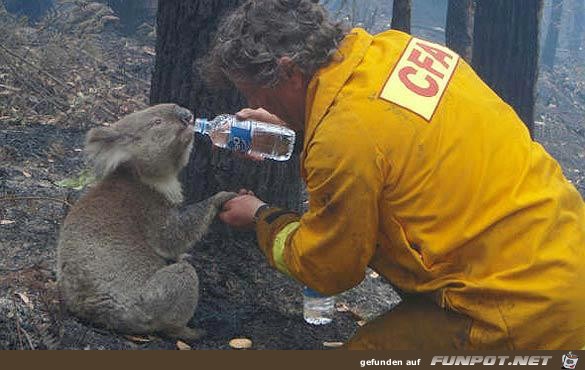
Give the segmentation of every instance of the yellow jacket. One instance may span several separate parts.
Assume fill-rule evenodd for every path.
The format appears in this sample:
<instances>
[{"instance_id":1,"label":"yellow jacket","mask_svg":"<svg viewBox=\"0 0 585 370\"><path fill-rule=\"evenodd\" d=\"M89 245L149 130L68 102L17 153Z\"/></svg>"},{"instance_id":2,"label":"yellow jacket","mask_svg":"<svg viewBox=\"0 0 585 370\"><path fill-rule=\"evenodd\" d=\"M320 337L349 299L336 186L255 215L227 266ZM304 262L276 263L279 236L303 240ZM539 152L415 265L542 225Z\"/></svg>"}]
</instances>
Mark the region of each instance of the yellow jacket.
<instances>
[{"instance_id":1,"label":"yellow jacket","mask_svg":"<svg viewBox=\"0 0 585 370\"><path fill-rule=\"evenodd\" d=\"M477 77L473 70L450 50L393 30L374 36L356 28L344 39L337 60L315 74L309 86L302 171L310 197L310 210L300 218L286 211L270 209L261 213L257 229L259 243L273 266L323 293L334 294L352 287L362 280L368 264L404 292L431 293L439 305L467 315L474 319L469 339L474 347L577 349L585 346L585 203L575 188L565 179L557 162L537 143L532 141L526 128L514 111Z\"/></svg>"}]
</instances>

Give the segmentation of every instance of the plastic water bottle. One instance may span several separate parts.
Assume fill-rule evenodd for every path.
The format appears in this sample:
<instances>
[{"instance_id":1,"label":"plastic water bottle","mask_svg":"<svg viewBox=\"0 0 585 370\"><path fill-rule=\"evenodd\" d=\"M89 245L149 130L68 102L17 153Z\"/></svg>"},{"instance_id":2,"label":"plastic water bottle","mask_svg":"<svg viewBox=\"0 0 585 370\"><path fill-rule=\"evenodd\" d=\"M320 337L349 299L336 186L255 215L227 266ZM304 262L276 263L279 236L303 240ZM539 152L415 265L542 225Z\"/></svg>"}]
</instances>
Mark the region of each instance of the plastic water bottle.
<instances>
[{"instance_id":1,"label":"plastic water bottle","mask_svg":"<svg viewBox=\"0 0 585 370\"><path fill-rule=\"evenodd\" d=\"M325 296L308 287L303 287L303 313L304 319L307 323L315 325L324 325L332 322L335 311L335 296Z\"/></svg>"},{"instance_id":2,"label":"plastic water bottle","mask_svg":"<svg viewBox=\"0 0 585 370\"><path fill-rule=\"evenodd\" d=\"M295 139L295 132L285 127L268 123L251 120L238 120L234 115L224 114L216 117L210 121L204 118L199 118L195 120L194 131L208 135L211 139L212 143L216 146L251 155L256 155L266 159L270 159L278 161L285 161L290 158L294 147Z\"/></svg>"}]
</instances>

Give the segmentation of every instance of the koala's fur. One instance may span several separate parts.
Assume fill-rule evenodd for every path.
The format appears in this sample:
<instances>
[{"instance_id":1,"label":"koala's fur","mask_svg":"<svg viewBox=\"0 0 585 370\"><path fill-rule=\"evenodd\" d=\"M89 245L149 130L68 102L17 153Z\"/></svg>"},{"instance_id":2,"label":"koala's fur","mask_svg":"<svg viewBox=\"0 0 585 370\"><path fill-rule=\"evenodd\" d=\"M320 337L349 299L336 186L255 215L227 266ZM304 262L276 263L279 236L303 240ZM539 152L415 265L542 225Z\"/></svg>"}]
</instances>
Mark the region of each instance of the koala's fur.
<instances>
[{"instance_id":1,"label":"koala's fur","mask_svg":"<svg viewBox=\"0 0 585 370\"><path fill-rule=\"evenodd\" d=\"M180 208L183 198L178 173L187 163L193 143L192 115L189 111L174 104L161 104L129 115L110 127L92 129L87 135L86 150L99 180L98 184L79 200L65 219L58 244L58 283L62 298L69 311L85 320L113 330L134 334L159 333L165 336L190 340L198 338L202 334L201 330L186 327L198 304L198 278L195 270L182 256L206 231L225 201L235 197L235 193L221 192L202 202Z\"/></svg>"}]
</instances>

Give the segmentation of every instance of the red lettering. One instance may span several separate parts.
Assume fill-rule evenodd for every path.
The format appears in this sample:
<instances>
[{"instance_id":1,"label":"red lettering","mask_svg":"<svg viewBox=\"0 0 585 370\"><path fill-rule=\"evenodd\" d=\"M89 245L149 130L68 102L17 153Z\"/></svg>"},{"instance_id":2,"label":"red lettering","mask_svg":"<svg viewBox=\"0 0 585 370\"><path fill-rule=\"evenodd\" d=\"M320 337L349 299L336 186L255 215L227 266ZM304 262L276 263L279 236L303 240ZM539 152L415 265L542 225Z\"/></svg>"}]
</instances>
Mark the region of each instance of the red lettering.
<instances>
[{"instance_id":1,"label":"red lettering","mask_svg":"<svg viewBox=\"0 0 585 370\"><path fill-rule=\"evenodd\" d=\"M416 75L418 71L414 68L409 66L403 68L398 72L399 78L404 84L408 89L421 96L427 97L431 97L435 96L438 92L438 84L431 76L427 75L425 79L428 83L428 87L423 87L416 84L410 79L410 75Z\"/></svg>"},{"instance_id":2,"label":"red lettering","mask_svg":"<svg viewBox=\"0 0 585 370\"><path fill-rule=\"evenodd\" d=\"M445 61L446 58L453 59L453 55L448 53L444 51L431 46L423 44L424 43L417 42L416 45L422 49L438 61L447 69L449 68L449 64Z\"/></svg>"},{"instance_id":3,"label":"red lettering","mask_svg":"<svg viewBox=\"0 0 585 370\"><path fill-rule=\"evenodd\" d=\"M418 49L413 49L408 59L408 61L412 62L418 66L424 69L438 77L442 79L445 75L443 74L433 68L433 61L430 57L426 57L421 61L420 59L421 53Z\"/></svg>"}]
</instances>

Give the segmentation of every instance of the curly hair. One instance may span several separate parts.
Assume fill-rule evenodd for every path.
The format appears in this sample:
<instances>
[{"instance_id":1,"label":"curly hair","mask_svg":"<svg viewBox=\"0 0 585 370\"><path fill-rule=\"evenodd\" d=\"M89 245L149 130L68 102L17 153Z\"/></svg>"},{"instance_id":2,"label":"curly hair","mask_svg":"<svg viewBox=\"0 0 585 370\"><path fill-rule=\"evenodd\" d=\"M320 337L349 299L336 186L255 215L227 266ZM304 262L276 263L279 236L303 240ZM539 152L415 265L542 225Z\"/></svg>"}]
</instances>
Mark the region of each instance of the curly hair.
<instances>
[{"instance_id":1,"label":"curly hair","mask_svg":"<svg viewBox=\"0 0 585 370\"><path fill-rule=\"evenodd\" d=\"M280 57L289 56L305 75L311 76L320 68L330 61L347 32L347 28L342 23L330 20L325 9L313 0L248 0L229 14L221 21L208 55L198 63L204 77L211 85L223 87L231 85L231 81L244 81L263 86L276 86L281 75L278 62Z\"/></svg>"}]
</instances>

